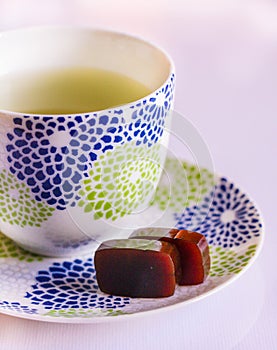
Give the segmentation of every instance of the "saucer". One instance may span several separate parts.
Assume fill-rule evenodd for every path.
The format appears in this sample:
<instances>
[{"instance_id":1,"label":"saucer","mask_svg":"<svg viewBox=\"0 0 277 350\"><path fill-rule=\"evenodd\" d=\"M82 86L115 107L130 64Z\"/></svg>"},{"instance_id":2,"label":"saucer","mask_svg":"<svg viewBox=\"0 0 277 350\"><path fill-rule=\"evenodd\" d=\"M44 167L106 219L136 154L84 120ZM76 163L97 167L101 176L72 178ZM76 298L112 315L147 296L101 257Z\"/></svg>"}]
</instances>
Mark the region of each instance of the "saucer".
<instances>
[{"instance_id":1,"label":"saucer","mask_svg":"<svg viewBox=\"0 0 277 350\"><path fill-rule=\"evenodd\" d=\"M49 258L27 252L20 248L11 240L0 233L0 312L14 316L36 320L66 323L89 323L109 321L156 312L183 305L207 296L228 285L248 269L257 257L261 249L264 235L262 218L254 202L232 182L224 177L215 175L207 170L177 159L167 158L164 171L155 195L149 207L139 214L138 228L149 225L149 218L153 219L153 225L160 226L183 228L197 231L205 235L209 244L211 259L211 268L209 276L204 283L194 286L177 286L173 296L166 298L147 299L116 296L104 294L98 289L93 261L93 253L67 258Z\"/></svg>"}]
</instances>

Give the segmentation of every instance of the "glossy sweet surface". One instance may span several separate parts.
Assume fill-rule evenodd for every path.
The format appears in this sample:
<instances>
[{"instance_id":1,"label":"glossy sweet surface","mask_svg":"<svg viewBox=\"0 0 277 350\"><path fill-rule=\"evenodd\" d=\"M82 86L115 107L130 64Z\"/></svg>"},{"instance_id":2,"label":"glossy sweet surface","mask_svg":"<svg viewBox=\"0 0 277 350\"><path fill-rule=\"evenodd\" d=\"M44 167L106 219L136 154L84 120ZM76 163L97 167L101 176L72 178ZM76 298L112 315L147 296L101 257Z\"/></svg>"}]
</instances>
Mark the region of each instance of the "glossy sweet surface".
<instances>
[{"instance_id":1,"label":"glossy sweet surface","mask_svg":"<svg viewBox=\"0 0 277 350\"><path fill-rule=\"evenodd\" d=\"M108 294L134 297L149 298L166 297L172 295L175 290L175 267L174 262L178 261L178 253L174 246L166 242L151 241L140 239L130 240L116 240L105 242L98 249L95 254L95 265L97 282L101 291Z\"/></svg>"}]
</instances>

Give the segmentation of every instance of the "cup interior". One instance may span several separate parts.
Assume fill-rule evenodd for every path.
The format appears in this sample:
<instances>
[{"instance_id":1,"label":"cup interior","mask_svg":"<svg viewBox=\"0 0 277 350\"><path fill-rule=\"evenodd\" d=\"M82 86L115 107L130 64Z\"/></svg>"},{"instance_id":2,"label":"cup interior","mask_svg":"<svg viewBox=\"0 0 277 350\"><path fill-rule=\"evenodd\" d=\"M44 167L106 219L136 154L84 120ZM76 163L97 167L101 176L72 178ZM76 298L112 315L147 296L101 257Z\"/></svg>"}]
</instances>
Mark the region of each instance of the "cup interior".
<instances>
[{"instance_id":1,"label":"cup interior","mask_svg":"<svg viewBox=\"0 0 277 350\"><path fill-rule=\"evenodd\" d=\"M63 27L43 27L39 28L30 28L6 32L3 32L0 36L0 94L1 92L1 76L11 73L39 70L78 67L94 68L113 71L124 75L141 83L151 91L158 89L167 79L172 68L170 59L163 51L149 43L142 40L125 34L102 30L98 30L85 28ZM6 110L11 110L13 104L12 100L8 99L0 108Z\"/></svg>"}]
</instances>

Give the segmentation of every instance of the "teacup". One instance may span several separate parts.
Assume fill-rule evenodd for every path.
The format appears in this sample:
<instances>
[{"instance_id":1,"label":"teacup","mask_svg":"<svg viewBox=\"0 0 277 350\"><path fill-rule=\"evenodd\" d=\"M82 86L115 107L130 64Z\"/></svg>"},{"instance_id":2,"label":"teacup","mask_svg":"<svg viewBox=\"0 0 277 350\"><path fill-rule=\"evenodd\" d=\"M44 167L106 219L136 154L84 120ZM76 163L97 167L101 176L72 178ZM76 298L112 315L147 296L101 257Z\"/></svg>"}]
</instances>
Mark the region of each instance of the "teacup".
<instances>
[{"instance_id":1,"label":"teacup","mask_svg":"<svg viewBox=\"0 0 277 350\"><path fill-rule=\"evenodd\" d=\"M50 256L68 256L92 250L103 240L128 236L134 220L138 220L142 210L148 206L158 184L165 160L170 124L170 112L172 108L175 76L172 61L163 50L145 41L129 35L108 31L85 28L59 27L42 27L3 32L0 36L0 89L2 76L8 72L17 72L66 67L94 67L123 74L147 86L151 92L138 100L107 109L83 113L59 114L36 114L16 112L0 106L0 230L23 248L35 253Z\"/></svg>"}]
</instances>

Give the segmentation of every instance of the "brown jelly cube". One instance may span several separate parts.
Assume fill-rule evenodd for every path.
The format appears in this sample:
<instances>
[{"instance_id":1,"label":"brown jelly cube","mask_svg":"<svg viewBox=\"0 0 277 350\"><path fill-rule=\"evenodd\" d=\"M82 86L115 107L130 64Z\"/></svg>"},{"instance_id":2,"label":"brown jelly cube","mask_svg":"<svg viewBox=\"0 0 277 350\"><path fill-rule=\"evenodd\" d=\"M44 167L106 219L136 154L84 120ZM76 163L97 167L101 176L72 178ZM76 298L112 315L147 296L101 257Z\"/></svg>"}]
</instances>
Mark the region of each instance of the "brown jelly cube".
<instances>
[{"instance_id":1,"label":"brown jelly cube","mask_svg":"<svg viewBox=\"0 0 277 350\"><path fill-rule=\"evenodd\" d=\"M194 285L202 283L208 275L210 268L210 262L209 247L207 242L205 236L197 232L190 231L186 230L179 230L174 237L174 241L179 251L180 255L182 275L178 283L181 285Z\"/></svg>"},{"instance_id":2,"label":"brown jelly cube","mask_svg":"<svg viewBox=\"0 0 277 350\"><path fill-rule=\"evenodd\" d=\"M116 295L147 298L168 297L174 293L176 281L175 276L175 265L179 270L179 258L178 251L175 246L168 243L155 240L151 241L142 239L134 239L130 240L113 240L104 242L97 250L94 257L97 280L100 290L106 293Z\"/></svg>"},{"instance_id":3,"label":"brown jelly cube","mask_svg":"<svg viewBox=\"0 0 277 350\"><path fill-rule=\"evenodd\" d=\"M210 261L209 248L205 236L197 232L185 230L161 228L143 228L135 231L129 238L135 238L139 236L142 238L152 240L156 239L170 243L176 246L179 252L180 258L181 272L176 274L176 282L180 285L194 285L202 283L205 280L209 273L210 267Z\"/></svg>"}]
</instances>

